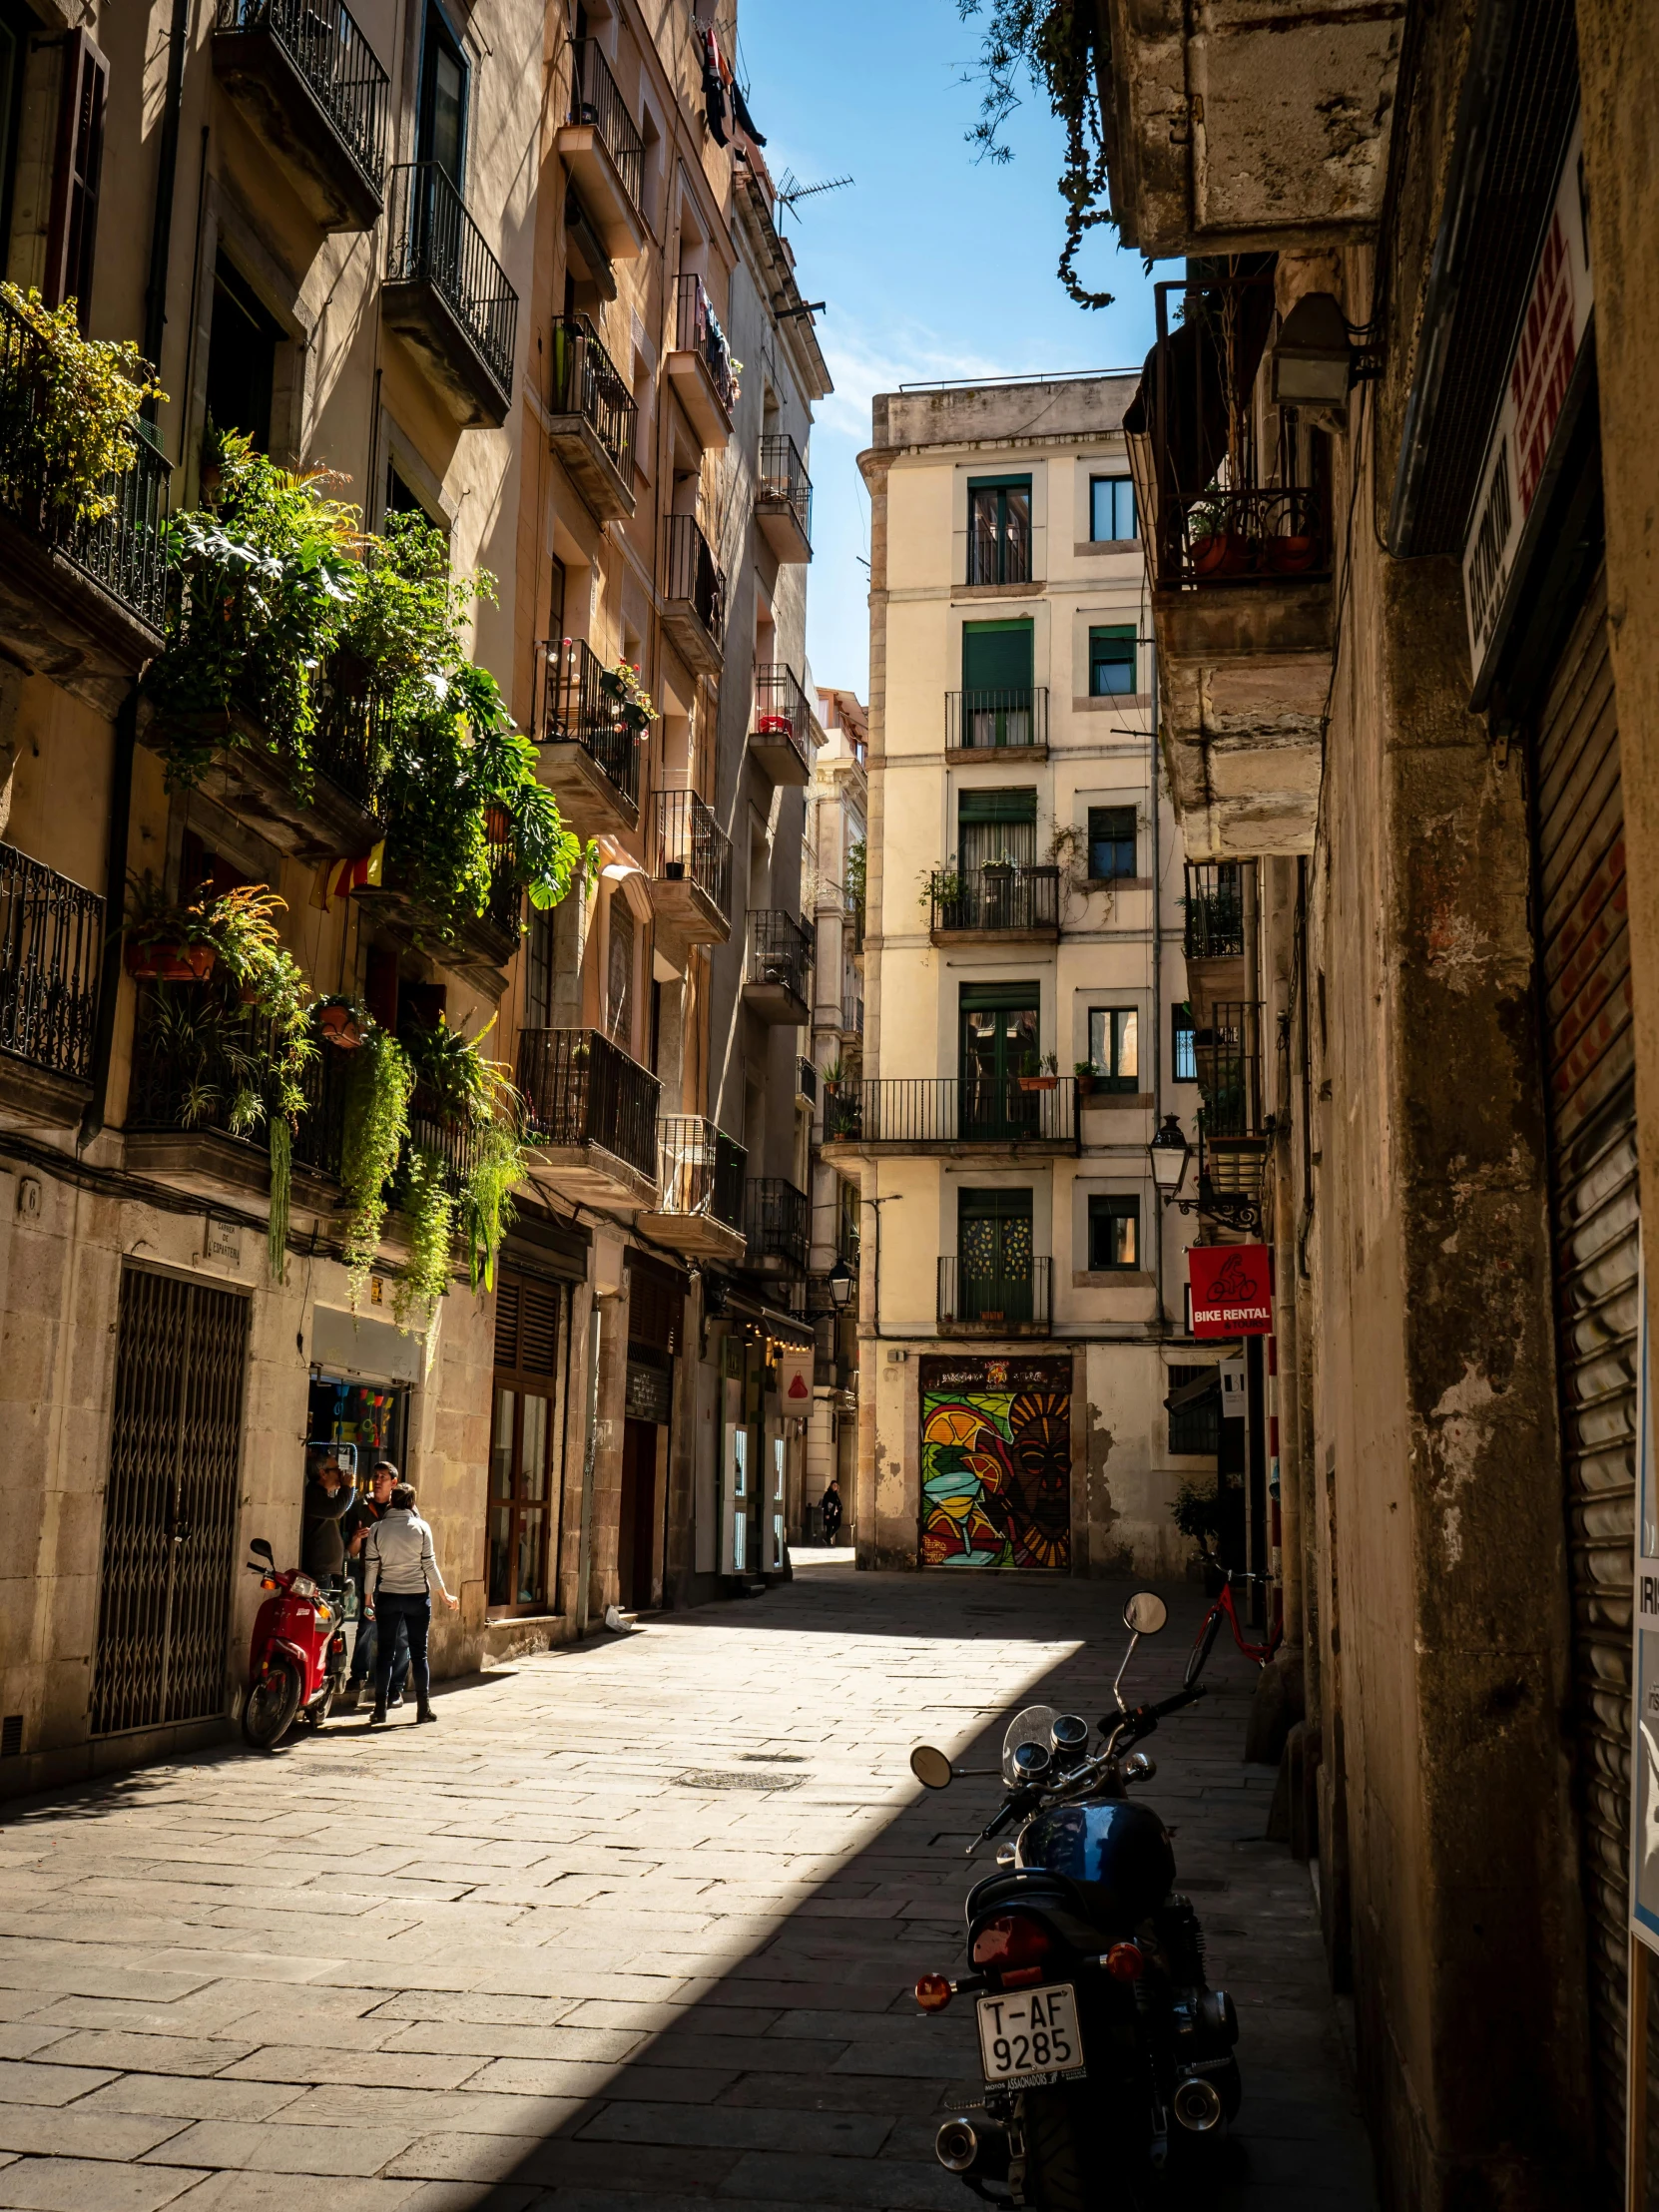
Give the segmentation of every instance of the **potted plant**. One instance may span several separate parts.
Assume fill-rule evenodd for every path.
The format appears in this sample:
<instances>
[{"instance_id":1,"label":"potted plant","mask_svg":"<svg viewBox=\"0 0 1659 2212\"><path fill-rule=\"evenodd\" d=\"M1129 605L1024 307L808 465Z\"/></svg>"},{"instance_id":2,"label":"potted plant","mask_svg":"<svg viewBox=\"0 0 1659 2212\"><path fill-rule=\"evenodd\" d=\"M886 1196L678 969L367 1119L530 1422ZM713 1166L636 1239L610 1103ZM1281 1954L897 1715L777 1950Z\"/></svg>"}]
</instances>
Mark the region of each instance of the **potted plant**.
<instances>
[{"instance_id":1,"label":"potted plant","mask_svg":"<svg viewBox=\"0 0 1659 2212\"><path fill-rule=\"evenodd\" d=\"M1018 1076L1021 1091L1032 1092L1056 1089L1059 1080L1057 1056L1051 1052L1039 1056L1033 1053L1027 1055L1026 1070Z\"/></svg>"},{"instance_id":2,"label":"potted plant","mask_svg":"<svg viewBox=\"0 0 1659 2212\"><path fill-rule=\"evenodd\" d=\"M204 981L212 974L219 958L219 948L206 915L205 899L187 908L167 899L156 879L149 873L131 878L130 908L125 927L125 958L129 973L139 980L174 982Z\"/></svg>"},{"instance_id":3,"label":"potted plant","mask_svg":"<svg viewBox=\"0 0 1659 2212\"><path fill-rule=\"evenodd\" d=\"M340 995L332 995L318 1001L315 1008L316 1019L322 1041L342 1050L356 1050L362 1043L370 1018L356 1001Z\"/></svg>"},{"instance_id":4,"label":"potted plant","mask_svg":"<svg viewBox=\"0 0 1659 2212\"><path fill-rule=\"evenodd\" d=\"M1074 1063L1074 1072L1077 1082L1079 1103L1087 1102L1093 1096L1100 1073L1091 1059Z\"/></svg>"}]
</instances>

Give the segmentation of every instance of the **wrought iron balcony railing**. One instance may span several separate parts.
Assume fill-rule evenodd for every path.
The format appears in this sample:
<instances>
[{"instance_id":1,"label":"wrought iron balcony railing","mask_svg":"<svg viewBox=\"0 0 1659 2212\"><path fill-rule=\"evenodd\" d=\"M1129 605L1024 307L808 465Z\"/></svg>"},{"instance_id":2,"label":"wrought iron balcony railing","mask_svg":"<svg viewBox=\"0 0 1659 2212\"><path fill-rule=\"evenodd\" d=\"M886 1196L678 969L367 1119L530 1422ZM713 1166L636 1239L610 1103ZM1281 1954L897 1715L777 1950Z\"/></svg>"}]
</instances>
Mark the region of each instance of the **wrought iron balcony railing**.
<instances>
[{"instance_id":1,"label":"wrought iron balcony railing","mask_svg":"<svg viewBox=\"0 0 1659 2212\"><path fill-rule=\"evenodd\" d=\"M752 1269L762 1268L769 1259L780 1260L805 1274L810 1256L810 1202L806 1194L784 1178L749 1178L746 1223L748 1242L746 1265Z\"/></svg>"},{"instance_id":2,"label":"wrought iron balcony railing","mask_svg":"<svg viewBox=\"0 0 1659 2212\"><path fill-rule=\"evenodd\" d=\"M732 888L732 844L706 804L693 793L665 792L658 794L654 874L662 881L689 881L711 898L720 914L730 920Z\"/></svg>"},{"instance_id":3,"label":"wrought iron balcony railing","mask_svg":"<svg viewBox=\"0 0 1659 2212\"><path fill-rule=\"evenodd\" d=\"M703 359L728 418L732 416L738 395L729 346L699 276L689 274L676 278L676 343L678 351L698 353Z\"/></svg>"},{"instance_id":4,"label":"wrought iron balcony railing","mask_svg":"<svg viewBox=\"0 0 1659 2212\"><path fill-rule=\"evenodd\" d=\"M1255 1138L1263 1134L1260 1035L1262 1008L1260 1002L1236 1002L1216 1005L1212 1027L1194 1032L1196 1074L1203 1102L1204 1125L1208 1139Z\"/></svg>"},{"instance_id":5,"label":"wrought iron balcony railing","mask_svg":"<svg viewBox=\"0 0 1659 2212\"><path fill-rule=\"evenodd\" d=\"M250 34L268 29L287 52L367 181L378 194L384 181L389 79L361 30L341 0L219 0L215 29L220 34Z\"/></svg>"},{"instance_id":6,"label":"wrought iron balcony railing","mask_svg":"<svg viewBox=\"0 0 1659 2212\"><path fill-rule=\"evenodd\" d=\"M387 278L392 283L428 282L437 290L502 391L511 397L518 298L446 171L434 161L398 166L391 171Z\"/></svg>"},{"instance_id":7,"label":"wrought iron balcony railing","mask_svg":"<svg viewBox=\"0 0 1659 2212\"><path fill-rule=\"evenodd\" d=\"M930 879L931 930L1021 934L1058 931L1061 875L1057 866L1003 867L992 864L972 871L937 870Z\"/></svg>"},{"instance_id":8,"label":"wrought iron balcony railing","mask_svg":"<svg viewBox=\"0 0 1659 2212\"><path fill-rule=\"evenodd\" d=\"M165 624L167 567L164 534L171 466L142 418L132 423L136 449L130 466L106 477L100 491L114 506L102 520L83 523L77 514L78 501L53 471L50 435L41 435L38 460L34 452L34 421L51 406L52 377L48 342L12 306L0 299L0 402L10 423L10 452L0 488L0 510L38 537L158 634Z\"/></svg>"},{"instance_id":9,"label":"wrought iron balcony railing","mask_svg":"<svg viewBox=\"0 0 1659 2212\"><path fill-rule=\"evenodd\" d=\"M694 516L672 514L668 519L664 595L667 600L689 603L707 633L718 642L724 627L725 577Z\"/></svg>"},{"instance_id":10,"label":"wrought iron balcony railing","mask_svg":"<svg viewBox=\"0 0 1659 2212\"><path fill-rule=\"evenodd\" d=\"M539 698L535 726L538 743L574 743L587 753L616 790L637 805L639 775L637 735L624 718L620 693L608 671L584 640L545 641L540 650L538 676Z\"/></svg>"},{"instance_id":11,"label":"wrought iron balcony railing","mask_svg":"<svg viewBox=\"0 0 1659 2212\"><path fill-rule=\"evenodd\" d=\"M1197 275L1155 285L1157 342L1125 424L1152 581L1161 588L1188 588L1328 574L1332 563L1329 484L1300 480L1295 410L1255 410L1252 394L1275 312L1274 276ZM1270 426L1271 444L1258 433L1262 421Z\"/></svg>"},{"instance_id":12,"label":"wrought iron balcony railing","mask_svg":"<svg viewBox=\"0 0 1659 2212\"><path fill-rule=\"evenodd\" d=\"M1185 863L1185 890L1184 953L1188 959L1240 956L1244 953L1244 901L1242 867L1238 861Z\"/></svg>"},{"instance_id":13,"label":"wrought iron balcony railing","mask_svg":"<svg viewBox=\"0 0 1659 2212\"><path fill-rule=\"evenodd\" d=\"M748 1152L711 1122L700 1116L663 1116L659 1123L659 1211L682 1216L704 1215L735 1230L744 1230Z\"/></svg>"},{"instance_id":14,"label":"wrought iron balcony railing","mask_svg":"<svg viewBox=\"0 0 1659 2212\"><path fill-rule=\"evenodd\" d=\"M631 479L638 406L587 314L554 317L552 328L552 365L549 407L551 415L577 415L586 421L625 484Z\"/></svg>"},{"instance_id":15,"label":"wrought iron balcony railing","mask_svg":"<svg viewBox=\"0 0 1659 2212\"><path fill-rule=\"evenodd\" d=\"M220 985L184 983L140 986L126 1124L132 1132L200 1132L232 1137L264 1153L270 1135L264 1119L239 1131L232 1128L239 1096L260 1088L262 1072L276 1052L277 1040L272 1019L257 1008L228 1005ZM338 1179L349 1054L321 1041L299 1075L306 1104L291 1138L292 1163Z\"/></svg>"},{"instance_id":16,"label":"wrought iron balcony railing","mask_svg":"<svg viewBox=\"0 0 1659 2212\"><path fill-rule=\"evenodd\" d=\"M575 41L571 122L593 127L605 145L631 202L638 211L641 201L643 170L643 138L627 109L597 41L590 37Z\"/></svg>"},{"instance_id":17,"label":"wrought iron balcony railing","mask_svg":"<svg viewBox=\"0 0 1659 2212\"><path fill-rule=\"evenodd\" d=\"M810 543L813 488L801 455L792 438L786 435L771 435L762 438L756 493L757 506L788 506L794 513L804 538Z\"/></svg>"},{"instance_id":18,"label":"wrought iron balcony railing","mask_svg":"<svg viewBox=\"0 0 1659 2212\"><path fill-rule=\"evenodd\" d=\"M964 690L946 694L946 746L952 750L996 751L1003 750L1020 751L1047 745L1047 689L1026 687Z\"/></svg>"},{"instance_id":19,"label":"wrought iron balcony railing","mask_svg":"<svg viewBox=\"0 0 1659 2212\"><path fill-rule=\"evenodd\" d=\"M85 1081L91 1072L103 939L104 899L5 843L0 843L0 1050L55 1075Z\"/></svg>"},{"instance_id":20,"label":"wrought iron balcony railing","mask_svg":"<svg viewBox=\"0 0 1659 2212\"><path fill-rule=\"evenodd\" d=\"M516 1084L525 1101L531 1140L552 1147L598 1146L654 1182L657 1170L657 1133L661 1087L659 1079L596 1029L528 1028L519 1031Z\"/></svg>"},{"instance_id":21,"label":"wrought iron balcony railing","mask_svg":"<svg viewBox=\"0 0 1659 2212\"><path fill-rule=\"evenodd\" d=\"M813 750L811 738L812 713L804 688L787 664L758 664L755 671L755 694L752 727L753 734L772 743L786 742L805 768L811 769Z\"/></svg>"},{"instance_id":22,"label":"wrought iron balcony railing","mask_svg":"<svg viewBox=\"0 0 1659 2212\"><path fill-rule=\"evenodd\" d=\"M938 1265L937 1319L940 1330L985 1331L1047 1330L1051 1320L1052 1258L1032 1255L1022 1262L1010 1260L989 1268L959 1256L939 1256Z\"/></svg>"},{"instance_id":23,"label":"wrought iron balcony railing","mask_svg":"<svg viewBox=\"0 0 1659 2212\"><path fill-rule=\"evenodd\" d=\"M764 909L749 913L745 978L748 983L780 986L804 1001L808 994L808 980L814 964L813 933L785 909Z\"/></svg>"},{"instance_id":24,"label":"wrought iron balcony railing","mask_svg":"<svg viewBox=\"0 0 1659 2212\"><path fill-rule=\"evenodd\" d=\"M875 1078L825 1086L824 1141L915 1147L963 1144L1038 1144L1075 1149L1077 1142L1076 1083L1073 1077L990 1076L902 1079Z\"/></svg>"}]
</instances>

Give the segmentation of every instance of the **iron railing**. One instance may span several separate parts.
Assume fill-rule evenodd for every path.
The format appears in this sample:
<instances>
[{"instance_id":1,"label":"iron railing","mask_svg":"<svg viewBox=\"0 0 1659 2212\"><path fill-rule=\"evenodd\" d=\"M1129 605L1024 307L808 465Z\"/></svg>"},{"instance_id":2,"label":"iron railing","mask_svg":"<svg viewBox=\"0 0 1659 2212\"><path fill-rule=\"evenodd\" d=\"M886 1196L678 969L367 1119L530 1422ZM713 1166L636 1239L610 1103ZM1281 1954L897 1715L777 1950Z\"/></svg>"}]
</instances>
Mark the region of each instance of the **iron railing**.
<instances>
[{"instance_id":1,"label":"iron railing","mask_svg":"<svg viewBox=\"0 0 1659 2212\"><path fill-rule=\"evenodd\" d=\"M664 593L667 600L688 603L710 638L719 643L724 627L726 579L694 516L673 514L668 518Z\"/></svg>"},{"instance_id":2,"label":"iron railing","mask_svg":"<svg viewBox=\"0 0 1659 2212\"><path fill-rule=\"evenodd\" d=\"M105 476L98 494L114 504L101 521L82 522L78 488L66 482L57 464L50 425L56 381L53 346L10 304L0 299L0 418L5 424L5 454L0 463L0 509L45 542L156 632L163 631L166 611L167 560L164 531L171 466L147 423L136 417L130 425L135 445L130 465Z\"/></svg>"},{"instance_id":3,"label":"iron railing","mask_svg":"<svg viewBox=\"0 0 1659 2212\"><path fill-rule=\"evenodd\" d=\"M503 393L511 396L518 298L446 171L434 161L397 166L391 171L387 281L394 283L428 282L439 292Z\"/></svg>"},{"instance_id":4,"label":"iron railing","mask_svg":"<svg viewBox=\"0 0 1659 2212\"><path fill-rule=\"evenodd\" d=\"M1057 866L1014 867L992 864L972 871L935 871L930 880L931 928L935 931L973 931L1027 934L1058 930L1061 874Z\"/></svg>"},{"instance_id":5,"label":"iron railing","mask_svg":"<svg viewBox=\"0 0 1659 2212\"><path fill-rule=\"evenodd\" d=\"M756 496L757 506L787 507L793 511L803 535L810 547L813 488L802 457L792 437L777 434L762 438Z\"/></svg>"},{"instance_id":6,"label":"iron railing","mask_svg":"<svg viewBox=\"0 0 1659 2212\"><path fill-rule=\"evenodd\" d=\"M552 362L549 412L554 416L576 415L586 422L625 484L631 482L638 406L587 314L554 317L552 328Z\"/></svg>"},{"instance_id":7,"label":"iron railing","mask_svg":"<svg viewBox=\"0 0 1659 2212\"><path fill-rule=\"evenodd\" d=\"M1244 949L1244 895L1242 865L1236 861L1185 863L1184 952L1188 959L1242 956Z\"/></svg>"},{"instance_id":8,"label":"iron railing","mask_svg":"<svg viewBox=\"0 0 1659 2212\"><path fill-rule=\"evenodd\" d=\"M312 763L334 786L372 815L379 815L383 800L386 768L390 757L391 714L389 702L376 693L352 687L337 670L333 681L324 688L314 727L306 745Z\"/></svg>"},{"instance_id":9,"label":"iron railing","mask_svg":"<svg viewBox=\"0 0 1659 2212\"><path fill-rule=\"evenodd\" d=\"M1035 1143L1076 1149L1077 1139L1076 1083L1073 1077L988 1076L902 1079L876 1078L825 1087L824 1141L912 1146L967 1143Z\"/></svg>"},{"instance_id":10,"label":"iron railing","mask_svg":"<svg viewBox=\"0 0 1659 2212\"><path fill-rule=\"evenodd\" d=\"M938 1262L937 1323L941 1330L983 1331L1048 1329L1051 1319L1052 1259L1035 1255L1023 1261L1006 1260L1001 1266L987 1268L955 1256L940 1256Z\"/></svg>"},{"instance_id":11,"label":"iron railing","mask_svg":"<svg viewBox=\"0 0 1659 2212\"><path fill-rule=\"evenodd\" d=\"M1028 489L1022 504L1007 490L999 498L994 490L970 491L967 581L969 585L1024 583L1031 581L1032 531Z\"/></svg>"},{"instance_id":12,"label":"iron railing","mask_svg":"<svg viewBox=\"0 0 1659 2212\"><path fill-rule=\"evenodd\" d=\"M524 1100L531 1140L552 1147L596 1145L654 1181L657 1170L657 1130L661 1087L659 1079L598 1030L530 1027L519 1032L516 1084Z\"/></svg>"},{"instance_id":13,"label":"iron railing","mask_svg":"<svg viewBox=\"0 0 1659 2212\"><path fill-rule=\"evenodd\" d=\"M1150 569L1155 585L1180 588L1329 573L1332 555L1328 482L1301 482L1296 409L1280 408L1260 417L1251 400L1275 312L1274 276L1199 275L1154 286L1158 340L1130 417L1129 451ZM1258 422L1268 424L1273 443L1263 441Z\"/></svg>"},{"instance_id":14,"label":"iron railing","mask_svg":"<svg viewBox=\"0 0 1659 2212\"><path fill-rule=\"evenodd\" d=\"M683 275L676 279L676 349L695 352L702 357L727 417L732 416L739 393L728 343L699 276Z\"/></svg>"},{"instance_id":15,"label":"iron railing","mask_svg":"<svg viewBox=\"0 0 1659 2212\"><path fill-rule=\"evenodd\" d=\"M621 695L610 673L583 639L545 641L540 649L538 676L539 703L535 726L538 743L570 742L582 747L620 795L637 805L639 777L638 736L623 717Z\"/></svg>"},{"instance_id":16,"label":"iron railing","mask_svg":"<svg viewBox=\"0 0 1659 2212\"><path fill-rule=\"evenodd\" d=\"M1047 745L1047 688L1020 687L964 690L946 694L946 746L952 750L1024 750Z\"/></svg>"},{"instance_id":17,"label":"iron railing","mask_svg":"<svg viewBox=\"0 0 1659 2212\"><path fill-rule=\"evenodd\" d=\"M590 37L576 41L573 47L572 123L594 127L607 149L636 212L641 205L643 168L643 138L625 105L598 42Z\"/></svg>"},{"instance_id":18,"label":"iron railing","mask_svg":"<svg viewBox=\"0 0 1659 2212\"><path fill-rule=\"evenodd\" d=\"M221 35L251 34L268 29L290 57L366 180L378 194L384 181L389 79L349 10L338 0L219 0L215 29Z\"/></svg>"},{"instance_id":19,"label":"iron railing","mask_svg":"<svg viewBox=\"0 0 1659 2212\"><path fill-rule=\"evenodd\" d=\"M91 1073L103 943L104 899L6 843L0 843L0 1050L56 1075L84 1081Z\"/></svg>"},{"instance_id":20,"label":"iron railing","mask_svg":"<svg viewBox=\"0 0 1659 2212\"><path fill-rule=\"evenodd\" d=\"M1203 1103L1204 1127L1209 1138L1256 1137L1263 1134L1260 1036L1262 1007L1259 1001L1217 1004L1212 1026L1194 1033L1196 1071Z\"/></svg>"},{"instance_id":21,"label":"iron railing","mask_svg":"<svg viewBox=\"0 0 1659 2212\"><path fill-rule=\"evenodd\" d=\"M475 1130L442 1111L435 1100L417 1083L410 1101L407 1130L391 1186L392 1199L398 1203L408 1196L415 1155L434 1157L443 1164L442 1186L455 1199L463 1195L478 1149Z\"/></svg>"},{"instance_id":22,"label":"iron railing","mask_svg":"<svg viewBox=\"0 0 1659 2212\"><path fill-rule=\"evenodd\" d=\"M748 1152L705 1117L664 1115L658 1124L659 1211L680 1216L702 1215L737 1230L743 1230Z\"/></svg>"},{"instance_id":23,"label":"iron railing","mask_svg":"<svg viewBox=\"0 0 1659 2212\"><path fill-rule=\"evenodd\" d=\"M201 1131L234 1138L263 1153L270 1147L266 1120L239 1132L231 1125L239 1094L262 1089L262 1077L281 1042L274 1020L258 1008L227 1005L222 985L210 984L142 984L136 1014L132 1070L125 1127L132 1132ZM298 1074L305 1105L291 1138L292 1162L338 1180L349 1053L321 1040Z\"/></svg>"},{"instance_id":24,"label":"iron railing","mask_svg":"<svg viewBox=\"0 0 1659 2212\"><path fill-rule=\"evenodd\" d=\"M748 1242L745 1265L751 1269L763 1268L768 1259L778 1259L805 1273L810 1257L810 1202L806 1194L784 1178L771 1177L748 1179L746 1226Z\"/></svg>"},{"instance_id":25,"label":"iron railing","mask_svg":"<svg viewBox=\"0 0 1659 2212\"><path fill-rule=\"evenodd\" d=\"M663 792L658 795L654 873L662 881L689 881L709 897L723 918L730 920L732 888L732 845L709 807L694 794L686 792Z\"/></svg>"},{"instance_id":26,"label":"iron railing","mask_svg":"<svg viewBox=\"0 0 1659 2212\"><path fill-rule=\"evenodd\" d=\"M812 713L804 688L788 664L760 664L756 666L752 735L771 743L786 742L805 768L811 769L813 753L811 737Z\"/></svg>"},{"instance_id":27,"label":"iron railing","mask_svg":"<svg viewBox=\"0 0 1659 2212\"><path fill-rule=\"evenodd\" d=\"M808 993L808 979L814 964L813 932L784 909L752 910L748 918L746 982L784 987L805 1003Z\"/></svg>"}]
</instances>

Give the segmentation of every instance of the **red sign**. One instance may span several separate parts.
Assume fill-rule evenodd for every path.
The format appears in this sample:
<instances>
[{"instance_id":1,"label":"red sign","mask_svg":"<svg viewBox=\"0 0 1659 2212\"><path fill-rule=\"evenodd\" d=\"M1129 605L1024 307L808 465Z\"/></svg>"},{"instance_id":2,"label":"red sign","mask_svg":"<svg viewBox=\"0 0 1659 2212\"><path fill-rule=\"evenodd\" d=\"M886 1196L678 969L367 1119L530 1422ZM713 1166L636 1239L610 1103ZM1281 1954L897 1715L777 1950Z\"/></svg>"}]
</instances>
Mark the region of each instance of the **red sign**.
<instances>
[{"instance_id":1,"label":"red sign","mask_svg":"<svg viewBox=\"0 0 1659 2212\"><path fill-rule=\"evenodd\" d=\"M1197 1338L1228 1338L1273 1334L1271 1253L1264 1244L1189 1248L1189 1262L1193 1335Z\"/></svg>"}]
</instances>

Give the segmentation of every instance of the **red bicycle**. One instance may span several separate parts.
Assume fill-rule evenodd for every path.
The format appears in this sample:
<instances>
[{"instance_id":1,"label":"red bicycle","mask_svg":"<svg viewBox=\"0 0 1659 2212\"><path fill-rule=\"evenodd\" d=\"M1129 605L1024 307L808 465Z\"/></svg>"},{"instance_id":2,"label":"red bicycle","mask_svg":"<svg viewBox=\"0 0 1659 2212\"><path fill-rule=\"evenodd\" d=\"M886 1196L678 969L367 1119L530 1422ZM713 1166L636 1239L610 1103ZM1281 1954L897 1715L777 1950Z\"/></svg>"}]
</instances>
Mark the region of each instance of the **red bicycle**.
<instances>
[{"instance_id":1,"label":"red bicycle","mask_svg":"<svg viewBox=\"0 0 1659 2212\"><path fill-rule=\"evenodd\" d=\"M1235 1641L1241 1653L1263 1667L1274 1657L1283 1640L1283 1623L1278 1599L1274 1600L1273 1617L1264 1643L1250 1640L1239 1617L1233 1597L1233 1584L1261 1583L1266 1588L1271 1578L1217 1567L1213 1570L1222 1577L1220 1589L1200 1626L1186 1664L1184 1685L1191 1689L1209 1660L1224 1618L1230 1623Z\"/></svg>"}]
</instances>

